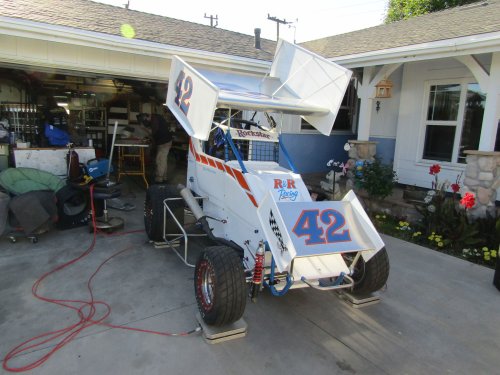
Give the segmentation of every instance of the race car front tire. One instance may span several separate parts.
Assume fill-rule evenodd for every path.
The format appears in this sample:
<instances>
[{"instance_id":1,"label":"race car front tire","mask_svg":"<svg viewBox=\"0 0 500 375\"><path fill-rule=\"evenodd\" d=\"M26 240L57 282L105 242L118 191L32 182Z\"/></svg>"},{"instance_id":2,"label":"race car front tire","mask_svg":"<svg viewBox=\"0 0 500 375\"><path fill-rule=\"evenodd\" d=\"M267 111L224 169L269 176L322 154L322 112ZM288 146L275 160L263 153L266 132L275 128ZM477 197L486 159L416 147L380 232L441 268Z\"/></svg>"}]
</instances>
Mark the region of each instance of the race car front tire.
<instances>
[{"instance_id":1,"label":"race car front tire","mask_svg":"<svg viewBox=\"0 0 500 375\"><path fill-rule=\"evenodd\" d=\"M221 245L208 247L201 253L196 265L194 282L195 294L200 314L206 324L216 326L222 326L236 322L242 317L246 304L247 291L244 271L241 260L236 251L230 247Z\"/></svg>"},{"instance_id":2,"label":"race car front tire","mask_svg":"<svg viewBox=\"0 0 500 375\"><path fill-rule=\"evenodd\" d=\"M355 267L353 278L355 282L352 293L356 295L369 294L379 290L387 283L390 267L388 255L386 249L382 248L370 259L366 263L362 257L360 257Z\"/></svg>"}]
</instances>

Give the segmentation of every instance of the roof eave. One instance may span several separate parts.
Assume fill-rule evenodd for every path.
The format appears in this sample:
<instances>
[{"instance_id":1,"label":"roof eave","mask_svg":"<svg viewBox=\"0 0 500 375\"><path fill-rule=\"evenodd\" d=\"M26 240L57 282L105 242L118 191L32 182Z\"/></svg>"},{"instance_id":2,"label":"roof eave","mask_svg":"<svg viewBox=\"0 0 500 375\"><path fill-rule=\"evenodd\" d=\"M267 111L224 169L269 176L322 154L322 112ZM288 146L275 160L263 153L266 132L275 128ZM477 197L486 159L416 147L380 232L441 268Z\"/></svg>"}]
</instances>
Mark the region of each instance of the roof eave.
<instances>
[{"instance_id":1,"label":"roof eave","mask_svg":"<svg viewBox=\"0 0 500 375\"><path fill-rule=\"evenodd\" d=\"M494 32L444 40L374 51L364 53L340 56L329 59L347 68L351 68L399 63L427 60L459 56L463 55L487 53L500 51L500 32Z\"/></svg>"},{"instance_id":2,"label":"roof eave","mask_svg":"<svg viewBox=\"0 0 500 375\"><path fill-rule=\"evenodd\" d=\"M267 73L271 64L271 61L242 57L164 44L136 39L129 39L119 36L62 26L30 21L26 20L0 16L0 34L68 44L98 48L113 51L170 59L173 55L177 55L194 64L200 64L215 63L221 67L254 73Z\"/></svg>"}]
</instances>

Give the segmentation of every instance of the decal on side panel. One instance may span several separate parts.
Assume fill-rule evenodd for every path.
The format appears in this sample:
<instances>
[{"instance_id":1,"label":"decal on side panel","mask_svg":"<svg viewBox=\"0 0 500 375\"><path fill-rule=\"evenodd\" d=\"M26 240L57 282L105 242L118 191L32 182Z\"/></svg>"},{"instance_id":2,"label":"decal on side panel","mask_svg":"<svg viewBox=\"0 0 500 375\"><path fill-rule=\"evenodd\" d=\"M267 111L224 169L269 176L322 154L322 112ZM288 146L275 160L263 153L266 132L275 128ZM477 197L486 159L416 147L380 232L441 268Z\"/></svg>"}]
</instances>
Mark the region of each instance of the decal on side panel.
<instances>
[{"instance_id":1,"label":"decal on side panel","mask_svg":"<svg viewBox=\"0 0 500 375\"><path fill-rule=\"evenodd\" d=\"M283 237L281 233L281 231L277 223L272 210L271 208L269 215L269 223L270 227L277 239L278 240L277 245L278 249L282 252L280 253L286 252L289 250L288 249L284 242Z\"/></svg>"},{"instance_id":2,"label":"decal on side panel","mask_svg":"<svg viewBox=\"0 0 500 375\"><path fill-rule=\"evenodd\" d=\"M180 108L183 113L187 116L189 109L190 105L190 101L193 91L193 82L191 76L186 76L184 71L180 71L177 79L175 85L176 96L174 100L175 104Z\"/></svg>"},{"instance_id":3,"label":"decal on side panel","mask_svg":"<svg viewBox=\"0 0 500 375\"><path fill-rule=\"evenodd\" d=\"M196 150L190 138L189 145L189 149L197 161L205 166L210 168L214 171L219 170L225 173L234 179L246 193L249 199L255 207L258 207L258 204L242 172L239 170L222 163L218 160L211 157L205 154L199 154Z\"/></svg>"},{"instance_id":4,"label":"decal on side panel","mask_svg":"<svg viewBox=\"0 0 500 375\"><path fill-rule=\"evenodd\" d=\"M278 194L278 201L296 201L299 193L295 185L295 180L291 179L274 179L274 189Z\"/></svg>"},{"instance_id":5,"label":"decal on side panel","mask_svg":"<svg viewBox=\"0 0 500 375\"><path fill-rule=\"evenodd\" d=\"M338 211L330 208L322 211L315 209L302 211L292 230L292 231L298 238L305 237L304 243L309 246L311 245L328 244L351 241L350 233L349 229L344 229L346 222L345 217Z\"/></svg>"}]
</instances>

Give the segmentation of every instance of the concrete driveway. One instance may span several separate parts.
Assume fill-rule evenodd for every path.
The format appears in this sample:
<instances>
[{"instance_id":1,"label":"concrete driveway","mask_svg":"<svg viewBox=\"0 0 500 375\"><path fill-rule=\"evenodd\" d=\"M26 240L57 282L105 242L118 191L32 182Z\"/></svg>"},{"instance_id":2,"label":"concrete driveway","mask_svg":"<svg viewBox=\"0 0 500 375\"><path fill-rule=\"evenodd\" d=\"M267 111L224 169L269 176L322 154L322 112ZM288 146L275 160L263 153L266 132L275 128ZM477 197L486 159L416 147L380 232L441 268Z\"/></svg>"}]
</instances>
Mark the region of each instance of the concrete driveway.
<instances>
[{"instance_id":1,"label":"concrete driveway","mask_svg":"<svg viewBox=\"0 0 500 375\"><path fill-rule=\"evenodd\" d=\"M247 337L215 345L207 344L199 333L183 337L167 337L94 325L80 332L75 339L30 373L47 375L144 374L407 374L499 374L500 367L500 293L491 285L494 271L389 237L384 237L391 262L391 274L380 303L360 309L354 309L339 299L336 293L306 289L294 290L279 299L264 291L257 304L248 303L244 318L248 324ZM105 321L111 324L153 330L175 332L189 331L197 326L192 269L185 266L171 250L153 248L143 233L131 233L120 236L98 235L94 251L76 264L47 278L39 289L44 296L77 300L90 300L86 282L101 262L119 250L129 249L104 265L92 282L94 299L108 303L112 313ZM0 240L0 353L2 358L15 346L32 337L66 327L80 319L74 311L34 299L31 294L31 286L39 276L62 263L76 257L87 249L93 238L86 227L62 231L53 231L42 236L38 245L21 240L14 245L4 238ZM126 218L126 230L142 229L143 192L138 191L126 201L138 207L131 212L112 211ZM53 344L25 352L8 363L12 367L24 366L49 352ZM196 257L200 247L192 246L192 260Z\"/></svg>"}]
</instances>

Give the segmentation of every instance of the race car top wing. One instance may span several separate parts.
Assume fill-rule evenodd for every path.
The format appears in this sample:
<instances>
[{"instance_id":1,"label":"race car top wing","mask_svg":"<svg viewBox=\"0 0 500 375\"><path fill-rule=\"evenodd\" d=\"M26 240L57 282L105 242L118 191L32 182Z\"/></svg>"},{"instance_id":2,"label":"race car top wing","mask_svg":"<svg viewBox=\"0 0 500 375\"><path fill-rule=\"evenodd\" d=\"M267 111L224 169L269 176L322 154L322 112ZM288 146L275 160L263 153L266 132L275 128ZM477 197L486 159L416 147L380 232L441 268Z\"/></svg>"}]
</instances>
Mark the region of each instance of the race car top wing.
<instances>
[{"instance_id":1,"label":"race car top wing","mask_svg":"<svg viewBox=\"0 0 500 375\"><path fill-rule=\"evenodd\" d=\"M174 56L170 73L166 104L189 135L202 140L207 140L216 108L226 108L301 115L322 134L329 135L350 79L352 72L294 44L280 39L269 74L264 77L234 72L226 72L204 69L196 70L181 59Z\"/></svg>"}]
</instances>

